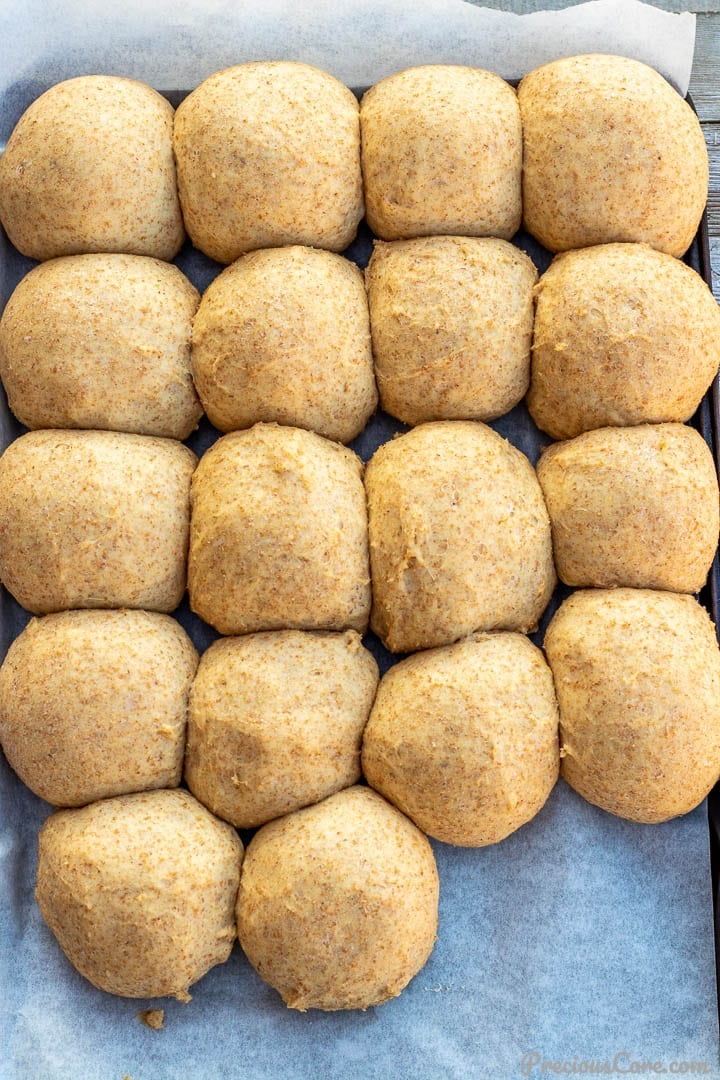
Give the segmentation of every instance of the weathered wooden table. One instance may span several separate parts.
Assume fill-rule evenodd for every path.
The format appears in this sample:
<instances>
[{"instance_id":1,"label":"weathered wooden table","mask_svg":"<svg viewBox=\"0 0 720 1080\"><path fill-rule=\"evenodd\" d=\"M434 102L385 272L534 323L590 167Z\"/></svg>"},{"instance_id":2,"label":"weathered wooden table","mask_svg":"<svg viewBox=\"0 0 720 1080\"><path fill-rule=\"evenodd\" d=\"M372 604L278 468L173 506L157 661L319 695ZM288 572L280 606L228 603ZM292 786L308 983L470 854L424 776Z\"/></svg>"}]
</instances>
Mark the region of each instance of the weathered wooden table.
<instances>
[{"instance_id":1,"label":"weathered wooden table","mask_svg":"<svg viewBox=\"0 0 720 1080\"><path fill-rule=\"evenodd\" d=\"M708 210L711 252L714 276L714 292L720 302L720 0L648 0L656 7L675 12L691 11L698 15L695 57L690 92L702 123L709 152L711 174ZM478 5L519 13L569 7L580 0L470 0Z\"/></svg>"}]
</instances>

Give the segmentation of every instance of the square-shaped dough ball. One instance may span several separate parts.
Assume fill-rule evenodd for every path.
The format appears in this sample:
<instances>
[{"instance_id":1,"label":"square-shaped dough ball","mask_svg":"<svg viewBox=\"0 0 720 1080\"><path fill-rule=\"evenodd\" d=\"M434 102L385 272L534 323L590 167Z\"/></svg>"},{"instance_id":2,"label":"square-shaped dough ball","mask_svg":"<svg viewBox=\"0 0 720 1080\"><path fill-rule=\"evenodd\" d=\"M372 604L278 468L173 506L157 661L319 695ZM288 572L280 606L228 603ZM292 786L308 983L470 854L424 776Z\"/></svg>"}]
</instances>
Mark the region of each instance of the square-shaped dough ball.
<instances>
[{"instance_id":1,"label":"square-shaped dough ball","mask_svg":"<svg viewBox=\"0 0 720 1080\"><path fill-rule=\"evenodd\" d=\"M22 606L37 614L77 608L104 608L127 607L169 612L177 607L185 590L189 519L190 481L196 462L195 454L174 440L103 431L42 430L28 433L11 444L0 459L0 579Z\"/></svg>"},{"instance_id":2,"label":"square-shaped dough ball","mask_svg":"<svg viewBox=\"0 0 720 1080\"><path fill-rule=\"evenodd\" d=\"M20 118L0 159L0 219L13 245L24 254L38 260L86 252L124 252L170 260L176 255L185 237L177 189L172 142L173 108L163 96L141 82L113 76L85 75L56 84L35 100Z\"/></svg>"},{"instance_id":3,"label":"square-shaped dough ball","mask_svg":"<svg viewBox=\"0 0 720 1080\"><path fill-rule=\"evenodd\" d=\"M62 611L32 620L11 646L0 670L0 742L10 764L33 792L57 806L79 806L103 798L147 789L178 787L182 772L189 693L198 663L197 652L180 624L165 614L128 610L98 611Z\"/></svg>"},{"instance_id":4,"label":"square-shaped dough ball","mask_svg":"<svg viewBox=\"0 0 720 1080\"><path fill-rule=\"evenodd\" d=\"M587 432L568 442L553 444L544 451L537 470L551 518L555 561L560 579L568 585L603 587L627 586L695 593L703 587L717 547L720 514L717 476L711 450L697 431L679 423L621 428L606 428Z\"/></svg>"},{"instance_id":5,"label":"square-shaped dough ball","mask_svg":"<svg viewBox=\"0 0 720 1080\"><path fill-rule=\"evenodd\" d=\"M192 609L222 634L243 634L261 630L287 629L366 630L370 605L367 520L361 461L351 450L305 430L260 423L253 428L223 436L202 458L192 483L192 511L189 568L189 590Z\"/></svg>"},{"instance_id":6,"label":"square-shaped dough ball","mask_svg":"<svg viewBox=\"0 0 720 1080\"><path fill-rule=\"evenodd\" d=\"M366 274L376 375L383 408L409 425L431 420L454 419L488 420L504 414L520 401L528 389L533 318L533 289L538 275L529 257L502 239L445 236L376 244Z\"/></svg>"},{"instance_id":7,"label":"square-shaped dough ball","mask_svg":"<svg viewBox=\"0 0 720 1080\"><path fill-rule=\"evenodd\" d=\"M363 213L358 102L350 90L330 75L306 64L290 62L257 62L234 66L210 76L177 109L174 132L179 191L186 227L194 245L219 262L230 263L249 250L297 243L341 252L352 241Z\"/></svg>"},{"instance_id":8,"label":"square-shaped dough ball","mask_svg":"<svg viewBox=\"0 0 720 1080\"><path fill-rule=\"evenodd\" d=\"M364 96L361 105L362 157L367 219L373 231L384 240L439 234L451 234L511 238L521 223L522 130L516 91L492 72L461 66L430 65L404 70L377 83Z\"/></svg>"},{"instance_id":9,"label":"square-shaped dough ball","mask_svg":"<svg viewBox=\"0 0 720 1080\"><path fill-rule=\"evenodd\" d=\"M560 59L538 68L523 79L518 90L523 127L523 214L526 228L550 251L561 251L617 241L641 241L678 257L687 250L697 229L707 197L709 174L707 149L699 121L692 109L657 71L633 59L607 55L586 55Z\"/></svg>"},{"instance_id":10,"label":"square-shaped dough ball","mask_svg":"<svg viewBox=\"0 0 720 1080\"><path fill-rule=\"evenodd\" d=\"M486 425L467 421L446 421L421 425L380 447L367 467L366 479L373 592L372 627L392 652L405 652L449 644L477 630L507 629L526 632L535 627L551 596L556 581L552 556L550 521L535 471L526 456Z\"/></svg>"},{"instance_id":11,"label":"square-shaped dough ball","mask_svg":"<svg viewBox=\"0 0 720 1080\"><path fill-rule=\"evenodd\" d=\"M247 428L258 422L274 422L311 429L326 437L347 443L361 432L377 405L367 300L361 272L355 264L334 253L298 246L249 252L228 268L206 289L194 322L192 340L192 367L198 391L211 422L223 432Z\"/></svg>"},{"instance_id":12,"label":"square-shaped dough ball","mask_svg":"<svg viewBox=\"0 0 720 1080\"><path fill-rule=\"evenodd\" d=\"M641 589L577 590L559 608L548 627L544 644L558 696L561 728L561 775L583 798L613 814L634 821L654 824L689 812L703 800L720 777L720 653L715 628L706 610L692 596Z\"/></svg>"},{"instance_id":13,"label":"square-shaped dough ball","mask_svg":"<svg viewBox=\"0 0 720 1080\"><path fill-rule=\"evenodd\" d=\"M360 780L360 744L378 684L378 666L356 632L330 633L288 630L253 634L218 640L204 653L191 693L185 773L186 782L195 796L214 813L239 828L251 828L316 802Z\"/></svg>"},{"instance_id":14,"label":"square-shaped dough ball","mask_svg":"<svg viewBox=\"0 0 720 1080\"><path fill-rule=\"evenodd\" d=\"M530 388L526 402L536 425L556 439L568 439L590 429L687 420L693 415L720 365L720 310L710 290L698 273L681 261L643 244L608 244L558 255L537 285Z\"/></svg>"},{"instance_id":15,"label":"square-shaped dough ball","mask_svg":"<svg viewBox=\"0 0 720 1080\"><path fill-rule=\"evenodd\" d=\"M199 302L198 292L176 266L145 257L121 254L89 254L52 259L29 272L16 287L0 319L0 374L13 413L29 428L83 428L111 430L184 439L193 431L203 413L191 378L190 345L192 321Z\"/></svg>"}]
</instances>

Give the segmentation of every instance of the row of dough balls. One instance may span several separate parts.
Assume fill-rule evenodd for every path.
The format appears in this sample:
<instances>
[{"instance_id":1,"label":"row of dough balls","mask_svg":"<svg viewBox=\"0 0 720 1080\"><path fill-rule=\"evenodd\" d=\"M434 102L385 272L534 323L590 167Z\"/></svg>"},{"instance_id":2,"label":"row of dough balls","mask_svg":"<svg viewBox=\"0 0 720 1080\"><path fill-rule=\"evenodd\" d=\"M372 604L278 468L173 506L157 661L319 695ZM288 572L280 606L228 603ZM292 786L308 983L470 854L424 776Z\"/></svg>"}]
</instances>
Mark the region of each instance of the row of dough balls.
<instances>
[{"instance_id":1,"label":"row of dough balls","mask_svg":"<svg viewBox=\"0 0 720 1080\"><path fill-rule=\"evenodd\" d=\"M243 847L234 831L186 792L166 789L114 797L50 815L41 832L36 896L44 917L72 963L99 988L130 997L172 995L187 1001L189 987L212 966L227 959L237 932L250 962L292 1008L366 1008L396 995L426 962L437 932L438 878L433 853L420 827L450 842L475 845L496 842L538 813L557 779L560 757L564 777L581 795L610 812L641 822L659 822L696 807L720 776L720 653L710 617L692 597L663 592L622 589L577 591L557 611L546 634L547 661L525 636L509 633L482 634L451 646L416 654L390 669L375 692L378 670L355 634L270 633L223 639L204 654L190 696L186 777L198 798L231 822L241 806L260 822L284 812L255 833L240 874ZM134 612L70 612L35 620L14 644L0 672L0 717L3 739L40 776L82 780L83 769L97 780L121 750L137 784L161 775L152 755L158 742L173 743L172 727L186 707L188 677L197 658L182 631L168 617ZM317 779L333 794L302 810ZM116 700L135 696L134 732ZM362 768L375 791L357 786L362 739ZM102 705L90 715L85 700L91 687ZM138 626L147 646L138 650ZM93 757L79 744L93 742Z\"/></svg>"},{"instance_id":2,"label":"row of dough balls","mask_svg":"<svg viewBox=\"0 0 720 1080\"><path fill-rule=\"evenodd\" d=\"M203 409L223 433L269 421L301 427L346 443L362 431L377 405L376 377L383 409L408 424L452 419L491 420L509 411L528 392L528 406L538 426L556 438L568 438L595 427L687 420L693 414L720 365L720 310L702 277L680 261L642 244L609 244L560 255L539 281L531 259L505 241L485 238L435 237L377 244L365 274L339 255L302 247L268 249L243 256L212 283L202 298L177 268L147 257L95 253L52 260L32 270L17 286L0 320L0 373L13 413L29 428L98 428L185 439L197 425Z\"/></svg>"},{"instance_id":3,"label":"row of dough balls","mask_svg":"<svg viewBox=\"0 0 720 1080\"><path fill-rule=\"evenodd\" d=\"M375 234L386 240L436 234L512 237L522 222L549 250L565 250L614 241L642 241L678 257L689 247L702 214L708 187L708 157L699 122L692 110L657 72L635 60L594 54L554 61L525 76L517 92L493 73L465 67L431 66L408 69L379 82L358 102L347 88L325 72L299 63L248 63L208 77L174 112L168 101L145 85L113 76L84 76L55 85L32 104L13 130L0 165L0 219L15 247L37 260L81 252L118 251L172 259L183 242L185 226L193 243L212 258L228 264L249 250L297 243L341 252L352 240L364 211ZM82 197L67 200L68 189Z\"/></svg>"},{"instance_id":4,"label":"row of dough balls","mask_svg":"<svg viewBox=\"0 0 720 1080\"><path fill-rule=\"evenodd\" d=\"M192 609L223 635L278 629L358 630L371 627L394 653L448 644L480 629L533 630L548 604L559 573L567 585L657 587L687 594L701 589L714 555L719 531L718 484L711 452L697 432L681 423L600 429L547 449L536 473L525 455L481 422L447 421L421 425L379 448L366 468L352 450L302 429L263 424L221 437L199 461L182 443L151 437L100 431L36 431L20 437L0 457L0 579L22 606L37 614L70 609L127 607L172 612L188 587Z\"/></svg>"}]
</instances>

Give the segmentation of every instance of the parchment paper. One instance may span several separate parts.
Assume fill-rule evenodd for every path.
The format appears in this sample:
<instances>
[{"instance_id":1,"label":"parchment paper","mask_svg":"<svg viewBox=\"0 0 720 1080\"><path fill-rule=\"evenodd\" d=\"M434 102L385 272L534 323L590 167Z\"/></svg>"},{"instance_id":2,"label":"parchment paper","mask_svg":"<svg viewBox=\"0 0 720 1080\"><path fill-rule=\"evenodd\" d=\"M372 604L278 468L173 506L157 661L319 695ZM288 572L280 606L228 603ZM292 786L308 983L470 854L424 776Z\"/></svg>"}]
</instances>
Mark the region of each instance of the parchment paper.
<instances>
[{"instance_id":1,"label":"parchment paper","mask_svg":"<svg viewBox=\"0 0 720 1080\"><path fill-rule=\"evenodd\" d=\"M385 1080L503 1080L523 1076L689 1073L719 1078L712 907L706 807L664 826L646 827L619 821L589 806L561 782L538 818L499 846L474 852L435 844L441 880L440 937L429 963L399 999L362 1014L294 1014L258 979L237 948L228 964L214 970L193 988L192 1002L123 1000L99 992L70 968L33 902L37 831L50 809L23 786L0 755L0 1080L217 1080L221 1078L330 1080L360 1076ZM220 0L182 5L163 1L148 15L142 0L125 0L121 8L103 12L84 4L31 0L1 7L0 28L5 51L0 72L0 134L5 138L22 110L38 92L57 80L82 72L105 71L139 77L164 90L189 89L210 71L240 60L269 56L309 59L359 87L408 64L433 61L479 64L511 77L552 56L592 49L632 54L653 63L684 90L691 65L694 19L657 13L629 0L599 0L577 12L517 18L477 11L457 0L335 4L273 1L258 11ZM0 308L31 262L18 256L0 234ZM521 407L494 425L534 457L538 437ZM11 598L0 593L0 653L28 619ZM185 251L178 262L203 289L219 268L196 253ZM152 1032L137 1019L137 1011L152 1006L165 1008L165 1029ZM179 615L202 649L215 635L189 617L186 604ZM356 444L365 457L394 427L388 420ZM4 445L21 430L1 402L0 441ZM349 254L363 263L370 240L364 232ZM215 437L204 425L192 442L200 450ZM579 36L566 29L579 16ZM550 37L537 38L542 25L551 27Z\"/></svg>"}]
</instances>

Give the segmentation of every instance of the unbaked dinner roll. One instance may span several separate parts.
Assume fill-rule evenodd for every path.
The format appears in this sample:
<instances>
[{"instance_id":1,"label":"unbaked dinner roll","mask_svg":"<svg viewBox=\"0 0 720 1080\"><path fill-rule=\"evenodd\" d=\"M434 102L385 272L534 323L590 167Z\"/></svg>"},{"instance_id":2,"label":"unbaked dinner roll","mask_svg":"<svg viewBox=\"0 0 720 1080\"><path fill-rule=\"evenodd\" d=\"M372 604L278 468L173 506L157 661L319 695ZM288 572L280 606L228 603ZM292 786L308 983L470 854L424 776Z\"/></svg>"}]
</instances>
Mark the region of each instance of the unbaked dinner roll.
<instances>
[{"instance_id":1,"label":"unbaked dinner roll","mask_svg":"<svg viewBox=\"0 0 720 1080\"><path fill-rule=\"evenodd\" d=\"M430 65L407 69L382 80L364 95L361 105L362 162L368 225L384 240L439 234L511 238L521 223L522 130L516 91L492 72L462 66Z\"/></svg>"},{"instance_id":2,"label":"unbaked dinner roll","mask_svg":"<svg viewBox=\"0 0 720 1080\"><path fill-rule=\"evenodd\" d=\"M257 251L244 256L222 273L205 291L193 326L192 363L197 388L211 422L223 432L246 428L259 421L272 421L313 430L324 436L347 443L361 432L377 404L367 302L361 270L337 254L296 246Z\"/></svg>"},{"instance_id":3,"label":"unbaked dinner roll","mask_svg":"<svg viewBox=\"0 0 720 1080\"><path fill-rule=\"evenodd\" d=\"M438 877L433 852L425 836L402 814L369 788L354 787L335 794L318 805L298 811L264 826L251 840L243 869L237 907L239 941L248 958L263 979L276 989L290 1009L367 1009L397 996L428 960L436 938L438 914Z\"/></svg>"},{"instance_id":4,"label":"unbaked dinner roll","mask_svg":"<svg viewBox=\"0 0 720 1080\"><path fill-rule=\"evenodd\" d=\"M529 382L533 311L533 289L538 275L530 259L507 241L489 238L430 237L391 243L376 242L366 273L377 381L384 410L410 424L439 419L492 419L509 411L525 395Z\"/></svg>"},{"instance_id":5,"label":"unbaked dinner roll","mask_svg":"<svg viewBox=\"0 0 720 1080\"><path fill-rule=\"evenodd\" d=\"M120 796L77 809L61 810L48 817L40 832L36 898L44 919L73 966L97 988L129 998L169 996L188 1002L188 989L212 967L227 960L236 936L234 912L244 848L232 827L216 819L185 790L163 790Z\"/></svg>"},{"instance_id":6,"label":"unbaked dinner roll","mask_svg":"<svg viewBox=\"0 0 720 1080\"><path fill-rule=\"evenodd\" d=\"M523 635L515 633L482 634L454 645L416 654L389 669L382 680L363 739L362 768L369 783L407 815L428 834L447 843L465 846L482 846L498 842L534 817L545 803L557 779L559 770L558 715L552 676L541 652Z\"/></svg>"},{"instance_id":7,"label":"unbaked dinner roll","mask_svg":"<svg viewBox=\"0 0 720 1080\"><path fill-rule=\"evenodd\" d=\"M223 635L278 629L366 630L370 605L367 524L362 462L351 450L302 429L260 423L251 429L223 436L202 458L192 483L192 513L188 581L192 609Z\"/></svg>"},{"instance_id":8,"label":"unbaked dinner roll","mask_svg":"<svg viewBox=\"0 0 720 1080\"><path fill-rule=\"evenodd\" d=\"M380 447L367 467L366 480L373 593L372 627L392 652L411 651L451 643L477 630L503 629L528 631L536 625L549 600L555 584L549 517L533 467L522 453L482 423L449 421L424 424Z\"/></svg>"},{"instance_id":9,"label":"unbaked dinner roll","mask_svg":"<svg viewBox=\"0 0 720 1080\"><path fill-rule=\"evenodd\" d=\"M676 259L639 244L612 244L559 255L537 285L531 381L527 404L537 425L556 439L567 439L593 428L688 420L694 413L716 373L720 362L720 311L708 286L694 270Z\"/></svg>"},{"instance_id":10,"label":"unbaked dinner roll","mask_svg":"<svg viewBox=\"0 0 720 1080\"><path fill-rule=\"evenodd\" d=\"M685 253L695 235L707 197L709 174L707 149L699 121L692 109L659 73L636 60L610 55L583 55L556 60L533 71L520 82L518 94L523 126L523 212L525 227L552 252L617 241L641 241L677 257Z\"/></svg>"},{"instance_id":11,"label":"unbaked dinner roll","mask_svg":"<svg viewBox=\"0 0 720 1080\"><path fill-rule=\"evenodd\" d=\"M251 828L322 799L360 779L360 745L378 683L378 666L355 630L340 634L289 630L254 634L217 641L204 653L191 693L185 775L187 784L198 799L220 817L241 828Z\"/></svg>"},{"instance_id":12,"label":"unbaked dinner roll","mask_svg":"<svg viewBox=\"0 0 720 1080\"><path fill-rule=\"evenodd\" d=\"M17 286L0 318L0 375L13 413L29 428L82 428L105 429L185 439L197 425L202 412L193 384L190 361L191 323L199 302L198 292L176 267L155 259L123 254L89 254L53 259L33 269Z\"/></svg>"},{"instance_id":13,"label":"unbaked dinner roll","mask_svg":"<svg viewBox=\"0 0 720 1080\"><path fill-rule=\"evenodd\" d=\"M620 429L608 428L588 432L568 442L553 444L544 451L537 468L551 520L555 561L559 578L568 585L609 587L626 586L694 593L703 587L718 543L720 511L717 475L711 450L697 431L678 423Z\"/></svg>"},{"instance_id":14,"label":"unbaked dinner roll","mask_svg":"<svg viewBox=\"0 0 720 1080\"><path fill-rule=\"evenodd\" d=\"M182 773L189 691L198 664L197 652L182 627L167 615L130 610L100 611L65 611L32 620L12 645L0 669L0 744L11 766L34 793L58 806L80 806L101 798L147 789L177 787Z\"/></svg>"},{"instance_id":15,"label":"unbaked dinner roll","mask_svg":"<svg viewBox=\"0 0 720 1080\"><path fill-rule=\"evenodd\" d=\"M249 250L297 243L341 252L353 239L363 212L358 103L351 91L330 75L307 64L291 62L256 62L230 67L209 77L179 105L175 119L174 136L180 198L186 227L195 246L219 262L230 263Z\"/></svg>"},{"instance_id":16,"label":"unbaked dinner roll","mask_svg":"<svg viewBox=\"0 0 720 1080\"><path fill-rule=\"evenodd\" d=\"M45 430L28 433L9 445L0 459L0 579L22 606L38 615L73 608L129 607L168 612L177 608L185 589L189 518L190 482L197 458L190 450L176 441L114 432Z\"/></svg>"},{"instance_id":17,"label":"unbaked dinner roll","mask_svg":"<svg viewBox=\"0 0 720 1080\"><path fill-rule=\"evenodd\" d=\"M12 243L24 254L38 260L85 252L125 252L171 260L185 239L177 191L172 142L173 110L168 101L150 87L130 79L104 75L84 75L54 85L31 104L17 124L0 159L0 219Z\"/></svg>"},{"instance_id":18,"label":"unbaked dinner roll","mask_svg":"<svg viewBox=\"0 0 720 1080\"><path fill-rule=\"evenodd\" d=\"M561 775L587 800L616 815L640 822L657 823L691 811L708 794L720 775L720 655L714 627L706 611L690 595L622 588L614 590L587 590L575 592L556 613L546 632L545 649L554 677L561 717Z\"/></svg>"}]
</instances>

